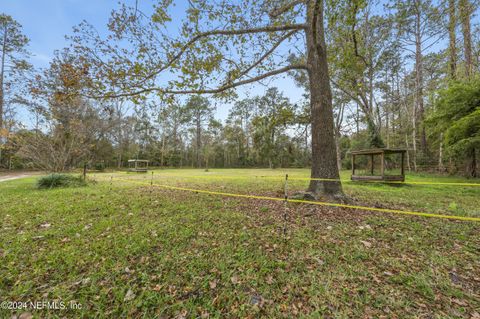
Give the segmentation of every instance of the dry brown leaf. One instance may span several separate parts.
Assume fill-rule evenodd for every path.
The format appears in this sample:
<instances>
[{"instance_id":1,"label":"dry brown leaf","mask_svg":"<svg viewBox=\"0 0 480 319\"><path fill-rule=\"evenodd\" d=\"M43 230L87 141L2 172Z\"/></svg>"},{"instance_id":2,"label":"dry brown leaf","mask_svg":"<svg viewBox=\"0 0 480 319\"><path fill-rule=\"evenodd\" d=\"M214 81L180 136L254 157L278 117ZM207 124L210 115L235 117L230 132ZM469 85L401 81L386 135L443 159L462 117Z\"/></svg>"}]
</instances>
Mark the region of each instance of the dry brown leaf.
<instances>
[{"instance_id":1,"label":"dry brown leaf","mask_svg":"<svg viewBox=\"0 0 480 319\"><path fill-rule=\"evenodd\" d=\"M130 301L134 299L135 297L135 293L130 289L129 289L126 294L124 298L124 301Z\"/></svg>"},{"instance_id":2,"label":"dry brown leaf","mask_svg":"<svg viewBox=\"0 0 480 319\"><path fill-rule=\"evenodd\" d=\"M367 241L361 241L361 242L365 247L370 248L372 245L372 243Z\"/></svg>"},{"instance_id":3,"label":"dry brown leaf","mask_svg":"<svg viewBox=\"0 0 480 319\"><path fill-rule=\"evenodd\" d=\"M460 300L455 298L452 298L451 301L456 304L460 306L465 306L469 305L463 300Z\"/></svg>"},{"instance_id":4,"label":"dry brown leaf","mask_svg":"<svg viewBox=\"0 0 480 319\"><path fill-rule=\"evenodd\" d=\"M475 311L476 312L473 312L470 318L471 319L480 319L480 315L479 313Z\"/></svg>"},{"instance_id":5,"label":"dry brown leaf","mask_svg":"<svg viewBox=\"0 0 480 319\"><path fill-rule=\"evenodd\" d=\"M211 282L210 280L209 285L211 289L215 289L217 285L217 281L215 280L212 281Z\"/></svg>"}]
</instances>

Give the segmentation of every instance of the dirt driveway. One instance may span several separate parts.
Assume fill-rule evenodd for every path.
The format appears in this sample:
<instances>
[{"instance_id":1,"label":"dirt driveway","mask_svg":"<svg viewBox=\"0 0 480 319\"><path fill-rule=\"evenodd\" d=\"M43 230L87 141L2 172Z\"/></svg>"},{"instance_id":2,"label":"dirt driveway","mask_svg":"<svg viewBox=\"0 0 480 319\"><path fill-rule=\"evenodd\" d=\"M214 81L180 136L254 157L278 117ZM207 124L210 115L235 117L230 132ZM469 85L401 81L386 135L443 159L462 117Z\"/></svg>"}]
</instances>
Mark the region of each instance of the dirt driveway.
<instances>
[{"instance_id":1,"label":"dirt driveway","mask_svg":"<svg viewBox=\"0 0 480 319\"><path fill-rule=\"evenodd\" d=\"M16 179L23 178L35 175L39 174L38 173L30 172L11 172L13 173L7 172L0 172L0 182L2 182Z\"/></svg>"}]
</instances>

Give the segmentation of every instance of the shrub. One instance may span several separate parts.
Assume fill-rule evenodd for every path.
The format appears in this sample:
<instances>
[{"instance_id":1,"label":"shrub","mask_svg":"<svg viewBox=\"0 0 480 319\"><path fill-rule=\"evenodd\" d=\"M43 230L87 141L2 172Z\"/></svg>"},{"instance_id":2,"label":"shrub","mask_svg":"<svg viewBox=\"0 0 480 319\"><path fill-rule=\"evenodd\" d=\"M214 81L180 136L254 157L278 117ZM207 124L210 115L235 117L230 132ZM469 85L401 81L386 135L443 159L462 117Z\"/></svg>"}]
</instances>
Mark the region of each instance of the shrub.
<instances>
[{"instance_id":1,"label":"shrub","mask_svg":"<svg viewBox=\"0 0 480 319\"><path fill-rule=\"evenodd\" d=\"M37 182L37 187L41 189L49 188L64 187L70 187L85 186L86 182L82 178L81 176L76 176L65 174L61 174L55 173L39 178Z\"/></svg>"},{"instance_id":2,"label":"shrub","mask_svg":"<svg viewBox=\"0 0 480 319\"><path fill-rule=\"evenodd\" d=\"M97 171L103 171L105 170L105 166L104 163L95 163L94 168Z\"/></svg>"}]
</instances>

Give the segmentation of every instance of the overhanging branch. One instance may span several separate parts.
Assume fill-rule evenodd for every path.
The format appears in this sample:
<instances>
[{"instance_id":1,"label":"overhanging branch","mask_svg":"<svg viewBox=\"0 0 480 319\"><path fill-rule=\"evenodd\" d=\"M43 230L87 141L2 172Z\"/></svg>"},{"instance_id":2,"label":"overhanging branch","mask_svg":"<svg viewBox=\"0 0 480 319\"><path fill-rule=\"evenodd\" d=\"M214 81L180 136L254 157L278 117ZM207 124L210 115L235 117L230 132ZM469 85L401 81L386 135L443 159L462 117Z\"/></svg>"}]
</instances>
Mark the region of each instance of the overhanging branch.
<instances>
[{"instance_id":1,"label":"overhanging branch","mask_svg":"<svg viewBox=\"0 0 480 319\"><path fill-rule=\"evenodd\" d=\"M277 69L251 78L236 82L227 83L217 88L211 89L183 90L177 90L162 88L147 88L133 92L106 94L102 96L88 96L91 98L113 98L128 97L151 93L156 92L164 94L218 94L233 88L259 81L266 78L288 72L292 70L296 70L301 69L306 70L307 66L304 64L294 64Z\"/></svg>"},{"instance_id":2,"label":"overhanging branch","mask_svg":"<svg viewBox=\"0 0 480 319\"><path fill-rule=\"evenodd\" d=\"M188 48L196 42L203 38L212 36L221 35L227 36L232 35L239 35L261 33L279 32L284 31L299 30L303 30L307 27L305 24L290 24L292 25L267 26L255 28L242 29L236 30L216 30L208 31L200 33L192 38L185 44L182 47L167 63L154 72L147 76L143 82L152 78L165 70L170 67L186 52Z\"/></svg>"},{"instance_id":3,"label":"overhanging branch","mask_svg":"<svg viewBox=\"0 0 480 319\"><path fill-rule=\"evenodd\" d=\"M273 10L269 13L269 15L271 18L275 18L281 15L289 10L299 4L304 3L304 0L297 0L293 1Z\"/></svg>"},{"instance_id":4,"label":"overhanging branch","mask_svg":"<svg viewBox=\"0 0 480 319\"><path fill-rule=\"evenodd\" d=\"M297 30L292 30L286 34L281 38L264 54L256 61L243 71L241 72L237 78L241 78L261 63L272 54L281 43L290 37L297 32L299 31Z\"/></svg>"}]
</instances>

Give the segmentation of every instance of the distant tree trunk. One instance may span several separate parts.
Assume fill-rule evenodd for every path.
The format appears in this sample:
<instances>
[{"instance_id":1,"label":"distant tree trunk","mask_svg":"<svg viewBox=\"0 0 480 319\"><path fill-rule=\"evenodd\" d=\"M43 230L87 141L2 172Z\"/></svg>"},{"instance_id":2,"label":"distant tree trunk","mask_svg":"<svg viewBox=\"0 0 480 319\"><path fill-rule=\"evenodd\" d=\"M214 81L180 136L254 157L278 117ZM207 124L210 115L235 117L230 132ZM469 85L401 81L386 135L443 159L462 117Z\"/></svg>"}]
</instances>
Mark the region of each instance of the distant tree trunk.
<instances>
[{"instance_id":1,"label":"distant tree trunk","mask_svg":"<svg viewBox=\"0 0 480 319\"><path fill-rule=\"evenodd\" d=\"M119 154L117 166L119 170L122 166L122 153L120 149L120 154Z\"/></svg>"},{"instance_id":2,"label":"distant tree trunk","mask_svg":"<svg viewBox=\"0 0 480 319\"><path fill-rule=\"evenodd\" d=\"M205 154L205 171L208 171L209 167L209 154L208 149Z\"/></svg>"},{"instance_id":3,"label":"distant tree trunk","mask_svg":"<svg viewBox=\"0 0 480 319\"><path fill-rule=\"evenodd\" d=\"M416 107L417 106L413 105L413 109L412 124L412 158L414 170L416 173L417 169L417 147L416 136L417 132L416 123Z\"/></svg>"},{"instance_id":4,"label":"distant tree trunk","mask_svg":"<svg viewBox=\"0 0 480 319\"><path fill-rule=\"evenodd\" d=\"M165 145L165 135L166 134L162 133L162 146L161 153L160 166L163 167L164 165L164 161Z\"/></svg>"},{"instance_id":5,"label":"distant tree trunk","mask_svg":"<svg viewBox=\"0 0 480 319\"><path fill-rule=\"evenodd\" d=\"M201 156L200 152L201 148L201 120L198 118L196 121L196 164L199 169L201 166Z\"/></svg>"},{"instance_id":6,"label":"distant tree trunk","mask_svg":"<svg viewBox=\"0 0 480 319\"><path fill-rule=\"evenodd\" d=\"M275 164L274 162L275 150L275 131L276 130L272 129L271 138L271 146L269 150L269 163L270 169L274 168Z\"/></svg>"},{"instance_id":7,"label":"distant tree trunk","mask_svg":"<svg viewBox=\"0 0 480 319\"><path fill-rule=\"evenodd\" d=\"M249 115L245 113L242 121L243 121L245 137L245 145L246 147L245 152L244 165L245 167L247 163L250 156L250 150L249 131L249 122L248 124Z\"/></svg>"},{"instance_id":8,"label":"distant tree trunk","mask_svg":"<svg viewBox=\"0 0 480 319\"><path fill-rule=\"evenodd\" d=\"M449 0L448 4L449 14L449 22L448 26L449 38L449 64L450 78L455 80L456 76L456 65L457 61L456 44L456 24L457 20L456 17L456 13L455 0Z\"/></svg>"},{"instance_id":9,"label":"distant tree trunk","mask_svg":"<svg viewBox=\"0 0 480 319\"><path fill-rule=\"evenodd\" d=\"M359 124L360 120L359 109L359 104L360 103L356 102L356 114L355 118L356 126L356 133L358 136L359 132Z\"/></svg>"},{"instance_id":10,"label":"distant tree trunk","mask_svg":"<svg viewBox=\"0 0 480 319\"><path fill-rule=\"evenodd\" d=\"M385 125L386 143L386 147L389 148L390 146L390 135L389 128L390 130L389 123L389 113L387 108L386 113L386 115L385 120L386 118Z\"/></svg>"},{"instance_id":11,"label":"distant tree trunk","mask_svg":"<svg viewBox=\"0 0 480 319\"><path fill-rule=\"evenodd\" d=\"M378 127L375 123L373 119L373 115L366 115L367 128L369 141L370 146L374 147L375 148L380 148L384 147L384 144Z\"/></svg>"},{"instance_id":12,"label":"distant tree trunk","mask_svg":"<svg viewBox=\"0 0 480 319\"><path fill-rule=\"evenodd\" d=\"M338 112L336 115L334 126L335 132L335 141L337 160L337 166L339 171L341 171L342 167L341 154L341 149L340 145L341 139L341 130L344 116L345 104L341 103L338 108Z\"/></svg>"},{"instance_id":13,"label":"distant tree trunk","mask_svg":"<svg viewBox=\"0 0 480 319\"><path fill-rule=\"evenodd\" d=\"M468 176L473 177L477 177L477 172L476 167L477 169L476 153L476 149L474 148L472 148L469 155L470 159L469 158L469 163L467 169Z\"/></svg>"},{"instance_id":14,"label":"distant tree trunk","mask_svg":"<svg viewBox=\"0 0 480 319\"><path fill-rule=\"evenodd\" d=\"M462 29L464 46L465 66L465 70L467 78L471 77L473 70L472 47L471 32L471 28L470 23L472 11L472 5L469 0L459 0L459 7Z\"/></svg>"},{"instance_id":15,"label":"distant tree trunk","mask_svg":"<svg viewBox=\"0 0 480 319\"><path fill-rule=\"evenodd\" d=\"M305 128L305 134L304 139L305 147L304 158L305 156L305 161L304 165L307 166L309 165L309 160L308 155L309 150L308 135L308 123Z\"/></svg>"},{"instance_id":16,"label":"distant tree trunk","mask_svg":"<svg viewBox=\"0 0 480 319\"><path fill-rule=\"evenodd\" d=\"M443 133L440 134L439 152L438 170L442 172L444 171L443 156Z\"/></svg>"},{"instance_id":17,"label":"distant tree trunk","mask_svg":"<svg viewBox=\"0 0 480 319\"><path fill-rule=\"evenodd\" d=\"M405 140L407 152L406 150L406 156L407 168L409 172L411 171L410 158L409 145L408 140L408 136L409 135L405 134Z\"/></svg>"},{"instance_id":18,"label":"distant tree trunk","mask_svg":"<svg viewBox=\"0 0 480 319\"><path fill-rule=\"evenodd\" d=\"M337 166L339 171L341 171L342 166L341 157L340 140L340 136L337 134L336 133L335 140L336 149L337 159Z\"/></svg>"},{"instance_id":19,"label":"distant tree trunk","mask_svg":"<svg viewBox=\"0 0 480 319\"><path fill-rule=\"evenodd\" d=\"M420 9L417 9L416 19L415 42L416 47L415 54L415 71L416 75L415 79L416 87L416 106L418 113L418 121L420 128L420 136L421 148L424 158L427 153L427 148L426 131L424 123L424 112L423 89L423 58L422 45L421 14ZM418 7L422 6L418 3Z\"/></svg>"},{"instance_id":20,"label":"distant tree trunk","mask_svg":"<svg viewBox=\"0 0 480 319\"><path fill-rule=\"evenodd\" d=\"M339 180L339 174L336 156L334 136L334 127L331 89L328 69L326 44L325 42L323 14L323 1L319 0L311 2L307 9L307 28L306 32L307 60L309 79L312 128L312 160L311 178L329 178ZM338 196L344 196L340 181L327 181L311 180L308 190L316 196L321 194L333 197Z\"/></svg>"}]
</instances>

